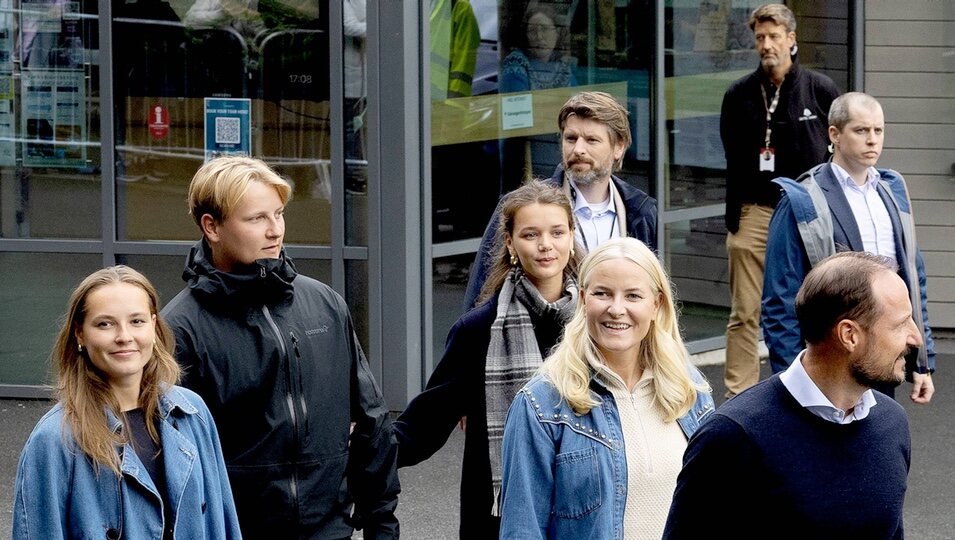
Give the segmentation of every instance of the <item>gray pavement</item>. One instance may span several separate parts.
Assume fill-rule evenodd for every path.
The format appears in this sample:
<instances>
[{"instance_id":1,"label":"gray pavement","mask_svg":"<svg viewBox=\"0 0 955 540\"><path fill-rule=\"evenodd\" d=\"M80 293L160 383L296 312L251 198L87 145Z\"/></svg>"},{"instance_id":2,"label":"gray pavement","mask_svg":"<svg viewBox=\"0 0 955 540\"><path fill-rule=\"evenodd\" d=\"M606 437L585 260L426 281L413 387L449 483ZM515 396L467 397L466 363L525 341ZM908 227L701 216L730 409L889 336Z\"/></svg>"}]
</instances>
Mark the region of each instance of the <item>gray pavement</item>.
<instances>
[{"instance_id":1,"label":"gray pavement","mask_svg":"<svg viewBox=\"0 0 955 540\"><path fill-rule=\"evenodd\" d=\"M955 414L955 340L942 340L935 383L938 391L929 406L914 406L905 394L911 385L903 385L897 393L909 415L913 444L913 457L905 506L906 538L920 540L955 539L955 514L952 510L952 502L955 498ZM464 434L456 431L444 448L429 460L417 466L401 469L399 473L403 489L398 509L403 537L422 540L456 538L458 529L460 464L463 451ZM0 400L0 537L9 538L11 528L12 496L17 459L22 445L36 421L49 407L51 403L40 401ZM701 368L712 384L719 403L723 392L721 364ZM746 519L754 519L759 516L740 516ZM717 485L713 496L718 496Z\"/></svg>"}]
</instances>

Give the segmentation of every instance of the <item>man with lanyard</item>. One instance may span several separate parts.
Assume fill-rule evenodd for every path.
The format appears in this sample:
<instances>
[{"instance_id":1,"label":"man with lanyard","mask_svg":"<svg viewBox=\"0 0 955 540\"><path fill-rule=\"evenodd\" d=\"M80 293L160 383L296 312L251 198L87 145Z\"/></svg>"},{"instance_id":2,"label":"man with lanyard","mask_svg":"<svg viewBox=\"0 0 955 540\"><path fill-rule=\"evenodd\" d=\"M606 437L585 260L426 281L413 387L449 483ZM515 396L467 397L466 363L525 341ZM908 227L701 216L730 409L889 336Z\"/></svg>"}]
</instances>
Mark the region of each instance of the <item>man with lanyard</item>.
<instances>
[{"instance_id":1,"label":"man with lanyard","mask_svg":"<svg viewBox=\"0 0 955 540\"><path fill-rule=\"evenodd\" d=\"M771 221L767 243L767 258L762 305L762 325L773 371L780 372L788 368L803 346L804 332L797 319L793 302L804 277L824 257L838 251L865 251L893 259L909 292L913 320L921 335L922 346L913 349L907 357L907 375L914 384L910 397L917 404L929 403L935 390L931 375L935 368L934 340L928 322L926 276L923 261L916 242L912 207L904 179L897 171L875 168L884 144L884 113L876 98L860 92L850 92L839 97L832 104L829 116L829 135L833 149L832 161L815 166L795 180L781 178L774 180L785 191ZM895 393L893 384L874 387L891 396Z\"/></svg>"},{"instance_id":2,"label":"man with lanyard","mask_svg":"<svg viewBox=\"0 0 955 540\"><path fill-rule=\"evenodd\" d=\"M732 305L727 330L726 359L724 377L729 398L759 381L758 331L767 234L770 218L779 198L779 188L770 181L779 176L794 177L826 159L828 107L839 93L833 81L826 76L799 66L796 56L795 18L791 10L780 4L766 4L755 9L749 19L760 58L760 67L750 74L734 82L725 93L721 110L720 131L727 164L726 226L728 233L726 240Z\"/></svg>"},{"instance_id":3,"label":"man with lanyard","mask_svg":"<svg viewBox=\"0 0 955 540\"><path fill-rule=\"evenodd\" d=\"M635 237L656 251L657 208L655 199L612 174L621 167L624 154L632 142L627 110L609 94L602 92L581 92L568 99L558 114L562 156L562 164L546 182L554 186L562 186L571 201L577 222L576 241L585 253L608 239L620 236ZM486 279L499 223L500 207L493 214L484 234L472 268L465 296L465 310L472 308Z\"/></svg>"}]
</instances>

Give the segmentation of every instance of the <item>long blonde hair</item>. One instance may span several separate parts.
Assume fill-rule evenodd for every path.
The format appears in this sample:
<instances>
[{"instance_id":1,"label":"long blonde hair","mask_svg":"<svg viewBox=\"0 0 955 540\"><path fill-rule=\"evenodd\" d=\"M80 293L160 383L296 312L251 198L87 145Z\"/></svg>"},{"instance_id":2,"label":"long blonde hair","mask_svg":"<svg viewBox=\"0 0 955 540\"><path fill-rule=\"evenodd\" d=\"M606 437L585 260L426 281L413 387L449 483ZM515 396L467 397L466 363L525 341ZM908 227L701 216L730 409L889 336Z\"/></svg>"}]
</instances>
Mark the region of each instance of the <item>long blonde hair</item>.
<instances>
[{"instance_id":1,"label":"long blonde hair","mask_svg":"<svg viewBox=\"0 0 955 540\"><path fill-rule=\"evenodd\" d=\"M692 406L696 399L698 391L709 391L708 384L696 384L690 377L687 365L688 353L679 331L674 300L669 279L657 258L645 244L633 238L616 238L601 244L584 259L579 273L580 298L573 317L565 327L563 339L542 366L540 370L577 414L585 414L600 403L589 388L592 373L591 362L603 363L602 356L589 332L589 327L583 300L591 284L595 269L605 261L622 258L634 262L650 276L654 291L660 298L659 308L647 335L641 342L637 360L644 369L652 369L654 376L654 401L661 409L665 421L670 422L684 415Z\"/></svg>"},{"instance_id":2,"label":"long blonde hair","mask_svg":"<svg viewBox=\"0 0 955 540\"><path fill-rule=\"evenodd\" d=\"M159 435L153 420L159 417L158 402L163 389L179 381L180 369L172 354L175 346L173 333L159 317L159 300L157 291L142 274L126 266L118 265L99 270L85 278L71 294L63 323L57 335L51 357L57 376L57 396L64 409L65 419L80 450L89 456L95 465L103 465L111 469L118 477L121 473L119 456L115 446L124 444L128 438L125 433L117 433L111 430L107 418L107 407L119 418L125 418L118 401L111 390L106 375L93 365L86 351L79 351L76 330L82 327L86 314L86 301L90 293L103 286L119 283L134 285L145 291L149 299L150 314L156 315L156 338L152 356L144 367L138 403L143 410L149 435L158 445Z\"/></svg>"}]
</instances>

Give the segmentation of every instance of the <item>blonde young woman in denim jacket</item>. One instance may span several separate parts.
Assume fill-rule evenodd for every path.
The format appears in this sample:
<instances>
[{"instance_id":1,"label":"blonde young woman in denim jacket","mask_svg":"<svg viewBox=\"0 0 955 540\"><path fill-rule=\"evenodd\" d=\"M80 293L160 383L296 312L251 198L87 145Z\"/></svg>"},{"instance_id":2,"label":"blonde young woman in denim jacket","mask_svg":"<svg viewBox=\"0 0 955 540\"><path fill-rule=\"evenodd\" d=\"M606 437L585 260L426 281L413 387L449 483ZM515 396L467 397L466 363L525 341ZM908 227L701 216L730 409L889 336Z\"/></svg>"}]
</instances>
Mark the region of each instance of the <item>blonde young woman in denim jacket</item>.
<instances>
[{"instance_id":1,"label":"blonde young woman in denim jacket","mask_svg":"<svg viewBox=\"0 0 955 540\"><path fill-rule=\"evenodd\" d=\"M580 271L580 300L572 320L566 325L564 338L533 379L520 391L509 411L504 430L501 538L660 538L688 439L715 408L703 375L691 365L679 331L669 280L655 255L639 240L621 237L600 245L585 258Z\"/></svg>"},{"instance_id":2,"label":"blonde young woman in denim jacket","mask_svg":"<svg viewBox=\"0 0 955 540\"><path fill-rule=\"evenodd\" d=\"M179 379L179 368L171 353L174 341L170 330L158 317L158 294L145 277L126 266L114 266L95 272L82 281L70 297L66 319L57 337L52 356L57 375L58 403L37 423L21 454L15 487L12 537L16 539L83 538L221 539L240 538L238 521L216 429L206 405L194 392L173 385Z\"/></svg>"}]
</instances>

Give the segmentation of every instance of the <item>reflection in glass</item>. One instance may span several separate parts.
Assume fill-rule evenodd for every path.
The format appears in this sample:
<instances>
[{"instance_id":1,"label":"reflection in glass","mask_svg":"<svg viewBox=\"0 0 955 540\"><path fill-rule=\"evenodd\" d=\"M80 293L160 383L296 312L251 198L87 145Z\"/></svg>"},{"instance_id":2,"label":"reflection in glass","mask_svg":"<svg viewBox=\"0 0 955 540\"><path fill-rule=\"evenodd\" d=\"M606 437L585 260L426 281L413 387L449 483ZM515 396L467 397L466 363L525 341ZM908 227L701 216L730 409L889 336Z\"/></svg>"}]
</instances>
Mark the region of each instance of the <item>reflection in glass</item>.
<instances>
[{"instance_id":1,"label":"reflection in glass","mask_svg":"<svg viewBox=\"0 0 955 540\"><path fill-rule=\"evenodd\" d=\"M444 351L446 338L451 327L462 314L461 307L465 289L469 275L467 271L473 259L473 253L434 259L432 276L433 284L433 300L432 313L433 343L434 359L440 359Z\"/></svg>"},{"instance_id":2,"label":"reflection in glass","mask_svg":"<svg viewBox=\"0 0 955 540\"><path fill-rule=\"evenodd\" d=\"M233 143L249 138L252 154L265 160L294 185L286 237L287 242L330 243L330 169L327 1L292 4L275 1L259 1L255 9L239 8L225 0L197 0L190 4L171 4L157 0L119 4L114 11L116 126L117 230L119 239L164 239L191 240L198 237L196 226L184 211L188 183L207 154L243 150ZM240 114L252 117L249 122L216 121L221 115L213 100L239 99Z\"/></svg>"},{"instance_id":3,"label":"reflection in glass","mask_svg":"<svg viewBox=\"0 0 955 540\"><path fill-rule=\"evenodd\" d=\"M48 359L57 328L56 321L62 315L67 299L75 286L91 272L101 267L102 257L97 254L59 254L0 252L0 273L3 277L3 300L0 304L0 384L23 385L43 385L51 383Z\"/></svg>"},{"instance_id":4,"label":"reflection in glass","mask_svg":"<svg viewBox=\"0 0 955 540\"><path fill-rule=\"evenodd\" d=\"M500 93L510 93L576 86L575 71L577 59L569 55L569 31L566 13L559 13L552 4L530 3L525 10L519 26L511 31L513 46L501 48L510 49L500 66ZM513 190L534 175L548 177L561 159L560 144L556 135L552 132L546 134L506 138L501 141L502 193Z\"/></svg>"},{"instance_id":5,"label":"reflection in glass","mask_svg":"<svg viewBox=\"0 0 955 540\"><path fill-rule=\"evenodd\" d=\"M634 141L617 176L652 195L649 179L649 70L652 24L647 0L627 2L508 1L441 2L431 1L431 66L432 214L434 242L444 242L480 236L500 196L516 187L530 175L549 178L560 161L556 115L567 98L581 90L607 91L628 108ZM446 73L455 66L470 66L466 61L454 63L454 54L465 60L476 55L472 71L459 72L459 78L474 84L453 87ZM436 39L457 28L461 39ZM472 20L461 5L470 5ZM461 23L456 28L449 20Z\"/></svg>"},{"instance_id":6,"label":"reflection in glass","mask_svg":"<svg viewBox=\"0 0 955 540\"><path fill-rule=\"evenodd\" d=\"M157 290L163 306L170 301L186 286L186 282L181 278L187 259L185 254L181 256L128 255L117 255L117 263L130 266L146 276Z\"/></svg>"},{"instance_id":7,"label":"reflection in glass","mask_svg":"<svg viewBox=\"0 0 955 540\"><path fill-rule=\"evenodd\" d=\"M681 306L680 324L687 342L724 335L729 309L729 298L727 264L725 245L726 234L722 216L716 216L667 224L665 230L667 250L664 262L668 270Z\"/></svg>"},{"instance_id":8,"label":"reflection in glass","mask_svg":"<svg viewBox=\"0 0 955 540\"><path fill-rule=\"evenodd\" d=\"M0 238L100 238L100 138L98 81L99 69L93 62L98 48L97 3L92 1L38 0L21 0L15 12L6 1L6 9L0 10Z\"/></svg>"},{"instance_id":9,"label":"reflection in glass","mask_svg":"<svg viewBox=\"0 0 955 540\"><path fill-rule=\"evenodd\" d=\"M343 0L344 109L345 197L346 245L368 245L367 226L367 155L366 151L367 137L366 117L367 103L366 35L367 31L366 0Z\"/></svg>"}]
</instances>

